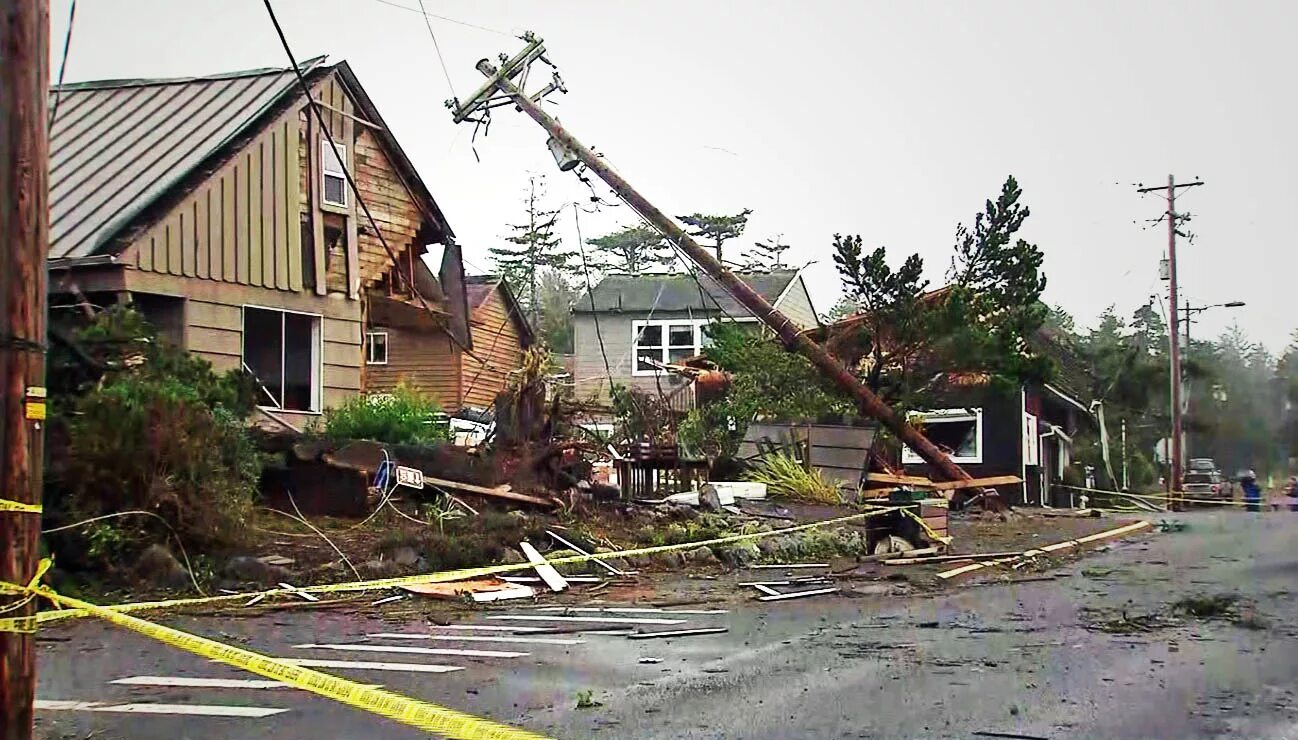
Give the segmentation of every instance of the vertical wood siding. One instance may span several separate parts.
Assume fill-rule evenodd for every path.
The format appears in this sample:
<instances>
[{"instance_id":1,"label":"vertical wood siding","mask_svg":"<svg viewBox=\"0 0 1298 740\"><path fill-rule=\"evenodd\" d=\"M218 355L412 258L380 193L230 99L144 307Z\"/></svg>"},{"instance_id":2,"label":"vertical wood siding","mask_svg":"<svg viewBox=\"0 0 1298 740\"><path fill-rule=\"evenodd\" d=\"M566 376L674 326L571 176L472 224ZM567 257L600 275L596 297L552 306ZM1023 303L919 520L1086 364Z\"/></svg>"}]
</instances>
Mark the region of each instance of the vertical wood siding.
<instances>
[{"instance_id":1,"label":"vertical wood siding","mask_svg":"<svg viewBox=\"0 0 1298 740\"><path fill-rule=\"evenodd\" d=\"M289 205L299 203L300 161L295 154L299 137L296 111L278 120L177 205L166 217L138 237L130 248L139 270L286 291L302 290L301 242L298 209Z\"/></svg>"},{"instance_id":2,"label":"vertical wood siding","mask_svg":"<svg viewBox=\"0 0 1298 740\"><path fill-rule=\"evenodd\" d=\"M485 360L485 364L472 356L464 355L462 361L462 383L465 406L491 407L496 397L508 385L510 372L522 366L523 351L517 325L509 314L504 300L498 287L473 313L471 327L472 346L475 355Z\"/></svg>"}]
</instances>

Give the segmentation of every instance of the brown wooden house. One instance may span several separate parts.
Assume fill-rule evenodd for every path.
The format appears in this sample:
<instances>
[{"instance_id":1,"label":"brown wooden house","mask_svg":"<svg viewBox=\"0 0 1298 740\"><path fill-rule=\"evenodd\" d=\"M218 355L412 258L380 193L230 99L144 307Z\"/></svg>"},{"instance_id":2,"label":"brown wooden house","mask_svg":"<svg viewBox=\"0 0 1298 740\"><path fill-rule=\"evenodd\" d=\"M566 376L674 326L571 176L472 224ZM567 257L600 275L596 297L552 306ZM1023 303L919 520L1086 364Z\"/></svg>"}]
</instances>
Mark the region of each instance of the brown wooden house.
<instances>
[{"instance_id":1,"label":"brown wooden house","mask_svg":"<svg viewBox=\"0 0 1298 740\"><path fill-rule=\"evenodd\" d=\"M377 390L391 388L403 380L435 394L449 410L467 407L488 408L509 382L511 373L520 367L525 350L533 344L533 332L507 282L499 275L467 276L464 281L469 315L470 351L448 339L440 344L412 340L408 330L400 327L374 328L367 334L367 343L371 348L386 347L385 351L371 351L367 358L366 385Z\"/></svg>"},{"instance_id":2,"label":"brown wooden house","mask_svg":"<svg viewBox=\"0 0 1298 740\"><path fill-rule=\"evenodd\" d=\"M429 390L454 380L438 375L456 353L473 347L460 251L439 207L346 62L331 65L317 57L301 67L342 158L335 155L291 69L264 69L199 78L78 83L57 88L58 117L51 134L50 257L52 304L67 303L56 294L82 293L97 303L132 302L171 340L212 362L218 370L244 368L261 382L263 407L296 424L362 390L384 390L383 374L365 373L367 355L408 353L428 363ZM445 244L438 274L426 268L423 257L428 244ZM375 232L345 177L350 171L383 239ZM386 330L389 341L381 348L364 340Z\"/></svg>"}]
</instances>

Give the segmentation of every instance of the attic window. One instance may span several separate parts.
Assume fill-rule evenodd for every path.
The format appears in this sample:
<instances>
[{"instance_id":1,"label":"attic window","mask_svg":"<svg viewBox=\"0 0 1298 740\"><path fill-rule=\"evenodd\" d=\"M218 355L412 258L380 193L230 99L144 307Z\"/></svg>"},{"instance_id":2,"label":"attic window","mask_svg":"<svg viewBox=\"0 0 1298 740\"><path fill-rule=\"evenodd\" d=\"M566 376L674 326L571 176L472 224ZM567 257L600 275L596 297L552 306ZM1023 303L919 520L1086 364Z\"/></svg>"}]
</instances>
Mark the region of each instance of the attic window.
<instances>
[{"instance_id":1,"label":"attic window","mask_svg":"<svg viewBox=\"0 0 1298 740\"><path fill-rule=\"evenodd\" d=\"M910 422L935 445L950 456L951 461L960 464L978 464L983 462L982 447L983 416L982 409L943 409L923 412L916 412L909 415ZM903 447L902 462L909 464L920 464L924 461L908 447Z\"/></svg>"},{"instance_id":2,"label":"attic window","mask_svg":"<svg viewBox=\"0 0 1298 740\"><path fill-rule=\"evenodd\" d=\"M343 161L347 155L345 145L337 144L337 156L330 141L326 138L321 141L322 171L322 181L321 198L323 204L346 208L347 204L346 178Z\"/></svg>"}]
</instances>

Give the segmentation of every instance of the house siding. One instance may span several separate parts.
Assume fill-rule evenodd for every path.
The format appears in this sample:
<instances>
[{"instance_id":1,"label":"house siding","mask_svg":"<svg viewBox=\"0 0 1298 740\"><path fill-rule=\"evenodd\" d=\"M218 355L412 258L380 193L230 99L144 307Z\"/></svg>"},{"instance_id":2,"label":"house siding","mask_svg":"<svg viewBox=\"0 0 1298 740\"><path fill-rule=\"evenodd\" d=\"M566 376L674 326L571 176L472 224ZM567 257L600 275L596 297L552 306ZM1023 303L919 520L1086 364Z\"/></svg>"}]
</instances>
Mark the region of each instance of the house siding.
<instances>
[{"instance_id":1,"label":"house siding","mask_svg":"<svg viewBox=\"0 0 1298 740\"><path fill-rule=\"evenodd\" d=\"M793 279L791 287L775 307L801 329L805 329L819 326L819 320L812 301L801 274Z\"/></svg>"},{"instance_id":2,"label":"house siding","mask_svg":"<svg viewBox=\"0 0 1298 740\"><path fill-rule=\"evenodd\" d=\"M587 313L574 314L574 348L573 371L576 395L581 399L601 403L609 403L609 377L610 371L614 383L647 393L668 395L686 382L678 376L634 376L632 358L633 322L650 318L649 313L601 313L598 318L599 332L596 332L594 315ZM687 319L716 318L710 314L677 312L654 312L652 319L683 318ZM609 365L606 370L600 344L600 334Z\"/></svg>"},{"instance_id":3,"label":"house siding","mask_svg":"<svg viewBox=\"0 0 1298 740\"><path fill-rule=\"evenodd\" d=\"M365 388L367 392L389 392L403 381L434 397L445 411L455 411L460 407L461 383L461 353L446 333L387 327L375 325L369 330L388 333L388 352L387 365L365 365Z\"/></svg>"},{"instance_id":4,"label":"house siding","mask_svg":"<svg viewBox=\"0 0 1298 740\"><path fill-rule=\"evenodd\" d=\"M1006 391L989 388L980 388L962 392L955 392L939 406L946 408L981 408L983 412L982 452L981 463L961 463L960 467L975 478L1010 475L1022 476L1022 399L1018 390ZM1002 498L1011 505L1025 504L1024 485L1010 484L996 487ZM928 464L912 464L907 466L908 473L931 477L937 474Z\"/></svg>"},{"instance_id":5,"label":"house siding","mask_svg":"<svg viewBox=\"0 0 1298 740\"><path fill-rule=\"evenodd\" d=\"M473 319L470 329L474 354L486 362L464 354L462 362L463 405L479 407L491 407L496 397L509 384L511 372L521 366L524 352L517 322L510 314L500 288L498 286L485 301L473 311Z\"/></svg>"}]
</instances>

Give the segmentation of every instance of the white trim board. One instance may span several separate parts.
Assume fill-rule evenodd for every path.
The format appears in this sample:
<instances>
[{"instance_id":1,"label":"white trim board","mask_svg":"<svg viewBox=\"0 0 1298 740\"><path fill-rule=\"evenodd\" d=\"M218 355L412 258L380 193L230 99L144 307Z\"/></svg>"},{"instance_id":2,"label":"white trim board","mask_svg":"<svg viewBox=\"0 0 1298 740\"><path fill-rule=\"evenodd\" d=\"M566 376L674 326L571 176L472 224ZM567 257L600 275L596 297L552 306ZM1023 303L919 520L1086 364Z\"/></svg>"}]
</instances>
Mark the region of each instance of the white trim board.
<instances>
[{"instance_id":1,"label":"white trim board","mask_svg":"<svg viewBox=\"0 0 1298 740\"><path fill-rule=\"evenodd\" d=\"M233 705L134 703L108 704L97 702L63 701L43 700L37 699L33 708L38 711L85 711L101 713L121 713L253 718L261 718L283 713L290 710L281 708L241 706Z\"/></svg>"},{"instance_id":2,"label":"white trim board","mask_svg":"<svg viewBox=\"0 0 1298 740\"><path fill-rule=\"evenodd\" d=\"M564 638L522 637L510 637L454 634L450 635L398 633L377 633L367 635L368 638L377 639L437 640L473 642L515 643L530 644L568 645L584 644L585 640Z\"/></svg>"},{"instance_id":3,"label":"white trim board","mask_svg":"<svg viewBox=\"0 0 1298 740\"><path fill-rule=\"evenodd\" d=\"M677 624L683 624L687 620L679 619L651 618L594 617L574 616L528 615L501 615L497 616L488 616L487 619L500 620L541 621L578 622L601 623L632 624L660 624L664 625Z\"/></svg>"},{"instance_id":4,"label":"white trim board","mask_svg":"<svg viewBox=\"0 0 1298 740\"><path fill-rule=\"evenodd\" d=\"M144 675L121 678L107 682L113 685L203 688L224 689L266 689L291 688L289 684L278 681L265 679L230 679L170 676L155 676Z\"/></svg>"},{"instance_id":5,"label":"white trim board","mask_svg":"<svg viewBox=\"0 0 1298 740\"><path fill-rule=\"evenodd\" d=\"M283 662L302 667L337 669L348 669L399 672L434 673L446 673L464 670L463 666L397 662L380 662L314 659L300 659L280 658Z\"/></svg>"}]
</instances>

